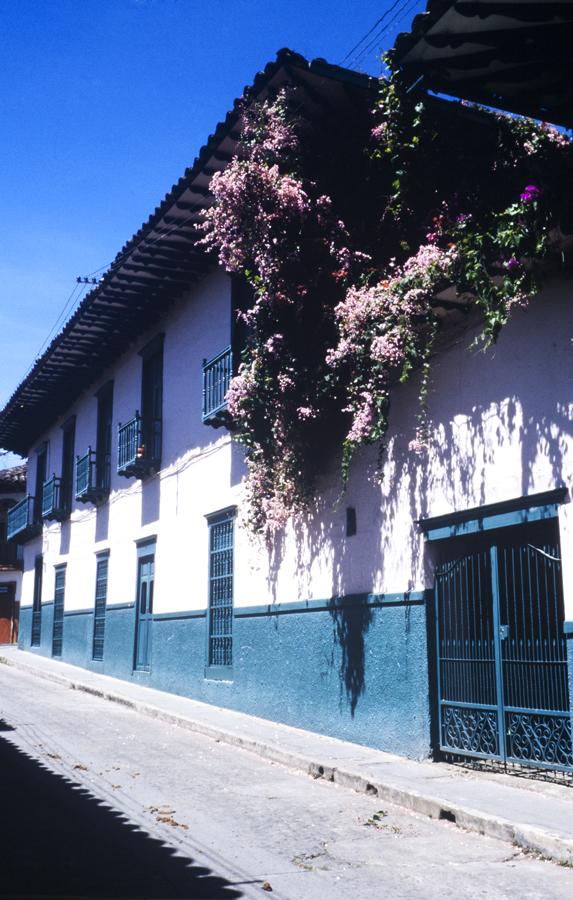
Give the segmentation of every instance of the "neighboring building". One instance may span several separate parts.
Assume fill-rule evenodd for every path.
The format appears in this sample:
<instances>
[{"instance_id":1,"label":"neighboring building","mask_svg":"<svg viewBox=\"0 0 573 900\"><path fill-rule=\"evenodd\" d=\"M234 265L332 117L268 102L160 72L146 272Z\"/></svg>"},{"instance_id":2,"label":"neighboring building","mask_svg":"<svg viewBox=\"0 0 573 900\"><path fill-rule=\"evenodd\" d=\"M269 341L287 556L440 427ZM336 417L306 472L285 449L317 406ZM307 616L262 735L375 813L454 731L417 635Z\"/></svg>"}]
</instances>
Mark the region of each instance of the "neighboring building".
<instances>
[{"instance_id":1,"label":"neighboring building","mask_svg":"<svg viewBox=\"0 0 573 900\"><path fill-rule=\"evenodd\" d=\"M29 495L11 515L12 535L25 543L20 646L107 674L413 757L426 757L438 745L456 752L572 767L570 682L573 678L573 618L573 519L568 502L573 486L573 441L571 393L573 314L570 282L554 280L540 299L514 315L495 348L484 353L468 350L479 327L475 319L444 344L434 367L431 400L434 440L424 461L408 451L418 408L415 384L397 387L381 483L371 480L378 449L357 452L346 497L341 503L339 463L326 452L316 511L304 527L287 526L283 543L271 551L251 540L241 522L243 452L224 428L224 397L233 363L233 314L240 287L194 247L191 226L208 197L210 175L229 161L237 140L235 107L149 221L123 249L100 285L88 296L0 414L0 444L29 456ZM255 96L295 81L310 105L335 105L341 117L372 106L372 79L283 52L253 83Z\"/></svg>"},{"instance_id":2,"label":"neighboring building","mask_svg":"<svg viewBox=\"0 0 573 900\"><path fill-rule=\"evenodd\" d=\"M16 544L7 540L7 525L8 511L24 498L26 491L26 465L19 465L0 471L0 644L16 642L18 635L19 612L22 572L22 548Z\"/></svg>"}]
</instances>

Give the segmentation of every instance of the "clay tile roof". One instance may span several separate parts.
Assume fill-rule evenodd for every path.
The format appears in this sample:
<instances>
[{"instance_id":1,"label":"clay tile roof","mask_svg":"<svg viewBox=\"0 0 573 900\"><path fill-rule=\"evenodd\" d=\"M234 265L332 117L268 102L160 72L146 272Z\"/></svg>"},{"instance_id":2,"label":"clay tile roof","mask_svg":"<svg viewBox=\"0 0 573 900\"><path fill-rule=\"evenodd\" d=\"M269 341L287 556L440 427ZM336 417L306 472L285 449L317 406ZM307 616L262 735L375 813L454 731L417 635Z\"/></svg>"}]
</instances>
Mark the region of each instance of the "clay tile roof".
<instances>
[{"instance_id":1,"label":"clay tile roof","mask_svg":"<svg viewBox=\"0 0 573 900\"><path fill-rule=\"evenodd\" d=\"M428 0L426 12L415 17L410 32L397 35L393 52L407 80L413 85L418 82L429 89L567 127L573 127L573 94L570 87L573 74L573 0Z\"/></svg>"},{"instance_id":2,"label":"clay tile roof","mask_svg":"<svg viewBox=\"0 0 573 900\"><path fill-rule=\"evenodd\" d=\"M0 470L0 491L4 492L9 491L25 491L26 487L27 473L27 464L22 464L16 466Z\"/></svg>"},{"instance_id":3,"label":"clay tile roof","mask_svg":"<svg viewBox=\"0 0 573 900\"><path fill-rule=\"evenodd\" d=\"M310 61L288 49L283 48L243 92L200 150L194 162L174 185L148 219L119 252L98 285L88 293L62 330L32 367L0 414L0 446L25 456L36 441L114 361L137 336L153 325L192 283L200 279L214 263L198 245L196 225L201 219L201 211L210 204L209 184L212 175L227 164L237 149L242 101L246 99L266 96L288 83L298 85L311 111L322 103L353 111L359 107L369 109L378 80L330 64L320 59Z\"/></svg>"}]
</instances>

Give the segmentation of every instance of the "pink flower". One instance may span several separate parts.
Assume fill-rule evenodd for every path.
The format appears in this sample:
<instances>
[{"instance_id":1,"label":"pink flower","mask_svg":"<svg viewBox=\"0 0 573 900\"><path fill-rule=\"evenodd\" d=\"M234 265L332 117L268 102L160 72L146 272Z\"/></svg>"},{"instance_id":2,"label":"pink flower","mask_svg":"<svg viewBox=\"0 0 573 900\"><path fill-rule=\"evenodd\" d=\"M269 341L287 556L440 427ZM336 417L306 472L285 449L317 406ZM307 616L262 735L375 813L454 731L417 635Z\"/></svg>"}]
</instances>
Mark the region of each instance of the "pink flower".
<instances>
[{"instance_id":1,"label":"pink flower","mask_svg":"<svg viewBox=\"0 0 573 900\"><path fill-rule=\"evenodd\" d=\"M373 397L365 393L363 402L355 413L351 427L347 435L347 440L354 443L360 443L367 440L370 436L371 430L375 420L375 406Z\"/></svg>"},{"instance_id":2,"label":"pink flower","mask_svg":"<svg viewBox=\"0 0 573 900\"><path fill-rule=\"evenodd\" d=\"M398 367L403 365L405 357L404 343L403 336L395 330L383 335L375 337L371 345L371 355L374 360L381 363L386 363L393 367Z\"/></svg>"},{"instance_id":3,"label":"pink flower","mask_svg":"<svg viewBox=\"0 0 573 900\"><path fill-rule=\"evenodd\" d=\"M382 122L377 125L372 129L371 133L372 137L376 140L381 140L385 137L388 127L387 122Z\"/></svg>"}]
</instances>

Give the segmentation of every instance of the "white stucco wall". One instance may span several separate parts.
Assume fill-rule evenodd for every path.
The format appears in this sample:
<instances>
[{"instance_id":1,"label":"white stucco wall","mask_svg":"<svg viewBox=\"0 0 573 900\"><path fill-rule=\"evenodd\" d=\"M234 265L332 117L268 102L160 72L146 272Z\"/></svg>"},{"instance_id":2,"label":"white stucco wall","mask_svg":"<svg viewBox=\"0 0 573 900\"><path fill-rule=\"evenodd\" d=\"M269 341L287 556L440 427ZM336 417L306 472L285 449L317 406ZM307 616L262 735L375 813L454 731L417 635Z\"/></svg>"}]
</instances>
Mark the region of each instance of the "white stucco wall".
<instances>
[{"instance_id":1,"label":"white stucco wall","mask_svg":"<svg viewBox=\"0 0 573 900\"><path fill-rule=\"evenodd\" d=\"M61 471L62 425L72 414L76 416L75 453L80 455L96 443L97 404L96 393L109 379L114 382L111 492L107 502L98 507L74 502L69 522L53 522L44 526L42 535L25 543L25 570L23 582L23 605L32 604L35 556L42 553L44 558L43 601L53 598L54 566L67 562L65 606L67 610L84 609L94 605L96 553L110 548L108 604L134 601L137 551L135 542L157 534L154 611L158 612L204 607L206 603L207 577L204 565L200 573L194 569L193 556L207 560L207 532L204 516L230 504L239 486L229 487L229 477L221 479L221 472L230 472L231 446L229 434L206 427L201 421L202 361L228 346L230 335L230 279L222 273L216 273L206 279L170 311L169 316L135 342L118 361L39 439L37 446L48 440L48 477ZM117 475L117 423L131 420L140 405L142 360L138 353L156 334L164 332L163 441L161 471L142 481ZM35 447L30 454L30 494L35 495Z\"/></svg>"},{"instance_id":2,"label":"white stucco wall","mask_svg":"<svg viewBox=\"0 0 573 900\"><path fill-rule=\"evenodd\" d=\"M433 437L427 456L419 457L407 450L415 430L417 387L414 381L395 390L381 480L376 474L377 447L357 452L347 493L340 499L340 461L326 450L317 506L305 522L290 526L272 549L251 539L242 527L236 527L235 602L238 607L303 599L322 599L341 593L419 590L431 584L423 541L414 520L550 490L563 484L573 489L572 382L573 288L566 282L553 284L525 310L517 310L495 347L485 352L471 348L475 332L466 332L434 361L430 400ZM157 534L155 612L203 609L207 602L208 534L205 515L241 502L242 455L223 428L215 431L201 423L201 363L228 345L230 329L230 281L218 272L193 289L152 332L138 340L111 369L51 428L48 474L61 468L61 422L76 413L76 453L83 453L95 440L97 404L93 394L110 378L114 380L114 424L130 420L139 404L141 367L138 351L159 331L165 332L162 471L142 482L117 476L112 463L112 488L108 503L99 508L75 504L69 523L48 525L41 537L26 544L23 604L32 603L34 556L44 552L44 600L53 597L53 566L67 561L66 609L85 609L93 605L96 551L110 548L108 603L132 602L135 594L136 540ZM573 516L565 505L560 516L567 618L573 618ZM357 509L357 536L345 538L345 517L348 504ZM34 494L34 452L30 453L31 489ZM118 456L114 426L113 460Z\"/></svg>"},{"instance_id":3,"label":"white stucco wall","mask_svg":"<svg viewBox=\"0 0 573 900\"><path fill-rule=\"evenodd\" d=\"M378 447L365 448L356 454L346 495L340 500L339 461L325 455L325 473L315 511L304 527L291 528L269 571L267 553L251 553L249 562L238 559L237 603L283 601L300 598L317 599L343 593L420 590L433 584L428 557L416 520L547 491L565 485L571 497L573 477L573 286L568 282L553 283L524 310L517 310L494 347L486 351L472 346L478 331L466 331L434 361L430 394L432 437L428 454L419 457L407 448L414 435L418 405L416 379L394 391L381 477L376 474ZM573 517L570 506L564 505L559 513L567 619L573 617ZM356 508L358 531L355 537L345 538L345 506Z\"/></svg>"}]
</instances>

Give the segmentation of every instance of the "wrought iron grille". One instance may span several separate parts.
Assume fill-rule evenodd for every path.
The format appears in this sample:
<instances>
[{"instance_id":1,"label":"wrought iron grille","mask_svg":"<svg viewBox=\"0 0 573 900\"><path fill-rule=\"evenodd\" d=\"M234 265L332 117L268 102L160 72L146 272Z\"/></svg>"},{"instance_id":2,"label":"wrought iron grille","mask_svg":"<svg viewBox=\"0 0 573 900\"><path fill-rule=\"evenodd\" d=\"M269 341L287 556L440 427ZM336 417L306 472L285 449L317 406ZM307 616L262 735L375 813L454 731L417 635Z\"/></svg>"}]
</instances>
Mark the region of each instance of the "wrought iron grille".
<instances>
[{"instance_id":1,"label":"wrought iron grille","mask_svg":"<svg viewBox=\"0 0 573 900\"><path fill-rule=\"evenodd\" d=\"M232 375L232 351L229 347L210 360L204 360L203 365L203 421L208 422L226 408L226 397Z\"/></svg>"},{"instance_id":2,"label":"wrought iron grille","mask_svg":"<svg viewBox=\"0 0 573 900\"><path fill-rule=\"evenodd\" d=\"M98 464L99 462L96 452L89 446L87 451L82 457L77 457L76 470L76 499L82 502L91 502L96 503L107 495L109 491L109 479L106 481L103 476L103 467Z\"/></svg>"},{"instance_id":3,"label":"wrought iron grille","mask_svg":"<svg viewBox=\"0 0 573 900\"><path fill-rule=\"evenodd\" d=\"M119 424L118 435L118 471L120 473L136 463L138 459L143 458L145 451L143 443L143 428L142 419L138 412L131 421L124 425Z\"/></svg>"},{"instance_id":4,"label":"wrought iron grille","mask_svg":"<svg viewBox=\"0 0 573 900\"><path fill-rule=\"evenodd\" d=\"M223 519L210 523L209 622L209 645L208 662L210 666L230 667L232 663L233 590L233 553L234 519L231 515Z\"/></svg>"},{"instance_id":5,"label":"wrought iron grille","mask_svg":"<svg viewBox=\"0 0 573 900\"><path fill-rule=\"evenodd\" d=\"M573 769L572 720L569 695L566 639L563 633L564 616L558 541L552 524L533 531L522 529L518 535L507 535L493 543L482 540L482 548L441 565L436 572L436 619L438 662L440 748L446 752L565 770Z\"/></svg>"},{"instance_id":6,"label":"wrought iron grille","mask_svg":"<svg viewBox=\"0 0 573 900\"><path fill-rule=\"evenodd\" d=\"M62 507L60 498L61 492L61 480L54 475L52 478L44 482L42 492L42 518L47 519L62 519L66 513Z\"/></svg>"},{"instance_id":7,"label":"wrought iron grille","mask_svg":"<svg viewBox=\"0 0 573 900\"><path fill-rule=\"evenodd\" d=\"M41 642L41 608L33 609L32 616L31 641L31 646L40 646Z\"/></svg>"},{"instance_id":8,"label":"wrought iron grille","mask_svg":"<svg viewBox=\"0 0 573 900\"><path fill-rule=\"evenodd\" d=\"M8 511L7 520L7 539L10 540L23 533L33 525L33 511L35 498L28 495Z\"/></svg>"},{"instance_id":9,"label":"wrought iron grille","mask_svg":"<svg viewBox=\"0 0 573 900\"><path fill-rule=\"evenodd\" d=\"M105 627L108 573L108 557L97 560L95 601L94 616L93 647L92 655L94 660L103 660L104 648Z\"/></svg>"},{"instance_id":10,"label":"wrought iron grille","mask_svg":"<svg viewBox=\"0 0 573 900\"><path fill-rule=\"evenodd\" d=\"M52 656L57 657L61 657L62 653L63 643L64 608L65 582L65 567L56 569L55 575L54 600L53 638L52 639Z\"/></svg>"},{"instance_id":11,"label":"wrought iron grille","mask_svg":"<svg viewBox=\"0 0 573 900\"><path fill-rule=\"evenodd\" d=\"M34 573L34 585L32 618L31 635L31 646L40 646L41 640L41 615L42 609L41 605L42 593L43 569L43 557L40 555L35 558Z\"/></svg>"},{"instance_id":12,"label":"wrought iron grille","mask_svg":"<svg viewBox=\"0 0 573 900\"><path fill-rule=\"evenodd\" d=\"M501 547L499 553L500 621L510 623L501 643L504 720L507 759L511 761L539 763L573 767L572 726L569 698L566 638L563 633L563 602L561 594L561 564L558 545L547 543L540 547L534 545Z\"/></svg>"},{"instance_id":13,"label":"wrought iron grille","mask_svg":"<svg viewBox=\"0 0 573 900\"><path fill-rule=\"evenodd\" d=\"M118 434L118 474L126 476L143 477L159 465L161 453L161 444L162 424L160 419L151 419L147 422L137 411L135 417L125 425L119 425Z\"/></svg>"},{"instance_id":14,"label":"wrought iron grille","mask_svg":"<svg viewBox=\"0 0 573 900\"><path fill-rule=\"evenodd\" d=\"M76 469L76 499L83 500L90 492L94 485L94 478L95 456L90 447L83 456L77 458Z\"/></svg>"}]
</instances>

